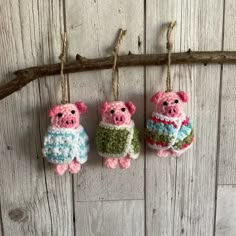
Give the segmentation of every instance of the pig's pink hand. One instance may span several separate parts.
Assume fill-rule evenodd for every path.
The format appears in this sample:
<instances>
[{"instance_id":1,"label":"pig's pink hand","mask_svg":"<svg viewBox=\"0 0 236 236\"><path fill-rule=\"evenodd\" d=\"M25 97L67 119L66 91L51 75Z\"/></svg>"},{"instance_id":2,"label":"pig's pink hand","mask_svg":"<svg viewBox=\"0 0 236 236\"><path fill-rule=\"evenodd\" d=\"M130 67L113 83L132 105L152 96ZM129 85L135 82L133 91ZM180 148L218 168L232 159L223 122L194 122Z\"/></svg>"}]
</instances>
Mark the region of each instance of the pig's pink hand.
<instances>
[{"instance_id":1,"label":"pig's pink hand","mask_svg":"<svg viewBox=\"0 0 236 236\"><path fill-rule=\"evenodd\" d=\"M167 150L158 150L156 154L158 157L166 157L171 153Z\"/></svg>"},{"instance_id":2,"label":"pig's pink hand","mask_svg":"<svg viewBox=\"0 0 236 236\"><path fill-rule=\"evenodd\" d=\"M69 169L70 173L75 174L79 172L81 168L81 164L75 159L69 163Z\"/></svg>"},{"instance_id":3,"label":"pig's pink hand","mask_svg":"<svg viewBox=\"0 0 236 236\"><path fill-rule=\"evenodd\" d=\"M129 156L126 156L126 157L119 159L119 165L121 169L128 169L129 168L131 164L131 160Z\"/></svg>"},{"instance_id":4,"label":"pig's pink hand","mask_svg":"<svg viewBox=\"0 0 236 236\"><path fill-rule=\"evenodd\" d=\"M118 163L118 159L116 158L108 158L107 160L106 158L105 165L106 167L110 169L115 169Z\"/></svg>"},{"instance_id":5,"label":"pig's pink hand","mask_svg":"<svg viewBox=\"0 0 236 236\"><path fill-rule=\"evenodd\" d=\"M68 168L68 164L59 164L55 165L55 166L54 170L55 174L59 175L63 175Z\"/></svg>"}]
</instances>

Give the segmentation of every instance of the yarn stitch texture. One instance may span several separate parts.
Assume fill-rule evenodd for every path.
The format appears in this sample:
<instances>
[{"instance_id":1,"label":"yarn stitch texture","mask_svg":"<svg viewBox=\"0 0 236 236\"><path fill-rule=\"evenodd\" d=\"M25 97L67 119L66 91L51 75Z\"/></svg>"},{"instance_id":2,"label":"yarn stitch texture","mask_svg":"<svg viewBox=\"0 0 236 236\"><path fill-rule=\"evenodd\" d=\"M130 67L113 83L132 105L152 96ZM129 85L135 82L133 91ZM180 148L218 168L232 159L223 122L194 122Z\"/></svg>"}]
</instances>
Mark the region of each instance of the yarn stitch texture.
<instances>
[{"instance_id":1,"label":"yarn stitch texture","mask_svg":"<svg viewBox=\"0 0 236 236\"><path fill-rule=\"evenodd\" d=\"M50 163L57 164L67 164L71 162L75 157L80 164L86 163L89 149L89 139L84 129L81 125L76 129L61 128L49 127L48 132L44 139L43 153L45 157Z\"/></svg>"},{"instance_id":2,"label":"yarn stitch texture","mask_svg":"<svg viewBox=\"0 0 236 236\"><path fill-rule=\"evenodd\" d=\"M177 153L181 153L188 149L192 145L194 137L193 129L192 125L192 121L184 114L180 117L176 118L171 118L155 112L154 111L151 117L147 122L145 137L148 144L151 148L158 150L166 150L171 148L173 152Z\"/></svg>"},{"instance_id":3,"label":"yarn stitch texture","mask_svg":"<svg viewBox=\"0 0 236 236\"><path fill-rule=\"evenodd\" d=\"M120 108L120 102L114 102L109 104L109 109L112 110L119 110ZM130 114L128 113L123 113L124 119L124 120L128 121L130 120L131 122L130 118ZM108 121L109 119L110 121L110 113L103 113L104 120Z\"/></svg>"},{"instance_id":4,"label":"yarn stitch texture","mask_svg":"<svg viewBox=\"0 0 236 236\"><path fill-rule=\"evenodd\" d=\"M133 159L136 159L139 155L140 150L139 133L138 129L134 127L134 123L135 122L131 121L130 125L122 125L118 126L106 123L101 121L97 129L96 136L96 143L99 155L106 158L122 158L128 155Z\"/></svg>"}]
</instances>

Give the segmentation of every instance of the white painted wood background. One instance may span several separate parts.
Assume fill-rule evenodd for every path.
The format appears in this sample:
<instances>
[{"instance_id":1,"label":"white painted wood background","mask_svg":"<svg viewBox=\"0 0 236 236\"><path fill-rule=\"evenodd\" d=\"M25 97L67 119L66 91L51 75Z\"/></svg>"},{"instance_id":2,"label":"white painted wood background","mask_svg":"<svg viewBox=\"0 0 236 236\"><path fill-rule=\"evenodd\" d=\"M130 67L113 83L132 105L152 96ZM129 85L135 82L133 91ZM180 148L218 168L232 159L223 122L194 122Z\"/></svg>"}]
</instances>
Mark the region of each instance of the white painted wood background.
<instances>
[{"instance_id":1,"label":"white painted wood background","mask_svg":"<svg viewBox=\"0 0 236 236\"><path fill-rule=\"evenodd\" d=\"M18 92L0 102L0 235L13 236L33 235L78 236L160 236L164 235L208 236L212 235L223 236L236 236L236 132L236 90L235 65L188 65L179 65L172 68L174 88L187 91L190 96L190 101L186 107L186 113L193 117L196 133L196 140L193 148L180 158L157 158L153 152L143 146L142 154L138 160L133 162L130 171L111 171L104 168L101 160L96 153L94 142L95 128L99 119L97 109L98 105L105 99L111 99L111 70L107 70L73 74L69 75L71 94L71 101L82 100L88 105L88 112L83 116L82 121L91 139L91 150L89 160L78 175L74 176L67 174L61 177L55 176L51 167L43 158L41 151L42 139L49 123L47 111L50 106L61 101L59 77L41 79L30 84ZM66 1L16 0L0 0L0 84L13 79L15 70L31 66L57 62L61 47L61 33L67 28L69 40L69 59L73 59L77 53L90 58L106 56L110 55L119 28L128 29L128 34L122 42L120 53L150 53L165 52L166 23L172 20L177 20L177 25L173 32L174 42L174 51L199 50L236 50L236 0L70 0ZM165 67L139 67L120 69L120 91L122 100L132 100L137 106L137 111L134 117L137 127L143 131L145 119L150 115L152 108L148 100L155 91L164 89L166 72Z\"/></svg>"}]
</instances>

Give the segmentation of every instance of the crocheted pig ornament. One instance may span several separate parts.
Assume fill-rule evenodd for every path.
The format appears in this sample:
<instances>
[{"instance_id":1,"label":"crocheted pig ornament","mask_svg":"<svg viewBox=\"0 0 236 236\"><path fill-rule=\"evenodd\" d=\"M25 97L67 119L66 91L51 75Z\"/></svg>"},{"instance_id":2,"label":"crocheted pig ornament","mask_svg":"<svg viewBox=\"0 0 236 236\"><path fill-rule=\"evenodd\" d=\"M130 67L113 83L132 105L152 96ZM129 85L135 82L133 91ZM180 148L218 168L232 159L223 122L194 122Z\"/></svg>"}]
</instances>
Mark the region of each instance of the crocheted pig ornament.
<instances>
[{"instance_id":1,"label":"crocheted pig ornament","mask_svg":"<svg viewBox=\"0 0 236 236\"><path fill-rule=\"evenodd\" d=\"M63 175L68 168L70 173L75 174L80 170L82 164L86 162L89 149L88 137L83 127L80 123L80 114L84 113L87 109L86 105L82 102L77 102L74 104L70 104L58 105L54 106L50 109L48 114L51 119L51 124L48 130L47 134L44 139L43 153L46 159L51 163L55 164L55 173L59 175Z\"/></svg>"},{"instance_id":2,"label":"crocheted pig ornament","mask_svg":"<svg viewBox=\"0 0 236 236\"><path fill-rule=\"evenodd\" d=\"M115 101L113 102L103 102L100 108L100 113L102 118L97 129L96 136L96 143L99 155L106 159L105 164L107 168L113 169L117 167L118 164L121 169L126 169L130 167L131 159L135 159L138 158L140 150L139 134L131 117L135 112L136 108L132 102Z\"/></svg>"},{"instance_id":3,"label":"crocheted pig ornament","mask_svg":"<svg viewBox=\"0 0 236 236\"><path fill-rule=\"evenodd\" d=\"M193 139L193 129L191 120L185 114L183 110L183 103L188 102L188 98L187 94L183 91L177 92L165 92L159 91L151 98L151 102L155 105L155 109L151 117L147 122L146 131L146 140L148 145L153 149L157 150L157 156L161 157L165 157L169 155L176 157L180 155L192 145Z\"/></svg>"}]
</instances>

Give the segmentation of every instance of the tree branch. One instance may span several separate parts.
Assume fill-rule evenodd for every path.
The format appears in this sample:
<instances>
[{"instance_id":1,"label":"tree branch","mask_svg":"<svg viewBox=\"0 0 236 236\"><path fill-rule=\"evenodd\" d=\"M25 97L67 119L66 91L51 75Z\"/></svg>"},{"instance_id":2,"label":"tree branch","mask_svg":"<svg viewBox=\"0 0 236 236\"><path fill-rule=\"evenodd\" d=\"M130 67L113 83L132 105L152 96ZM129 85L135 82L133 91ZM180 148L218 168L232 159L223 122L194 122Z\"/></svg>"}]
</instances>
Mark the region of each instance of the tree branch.
<instances>
[{"instance_id":1,"label":"tree branch","mask_svg":"<svg viewBox=\"0 0 236 236\"><path fill-rule=\"evenodd\" d=\"M60 63L55 64L45 65L19 70L15 72L16 78L8 82L0 87L0 100L19 90L26 85L37 78L54 75L60 75ZM197 52L189 51L182 53L172 53L171 58L172 64L203 64L205 65L214 63L215 64L236 64L236 51L229 51L227 52L221 51ZM87 71L106 69L112 68L113 64L113 56L109 57L93 59L88 59L77 54L75 61L64 64L64 73L71 73ZM117 67L140 66L148 66L167 65L167 54L157 54L137 55L130 53L127 55L118 56L117 61Z\"/></svg>"}]
</instances>

